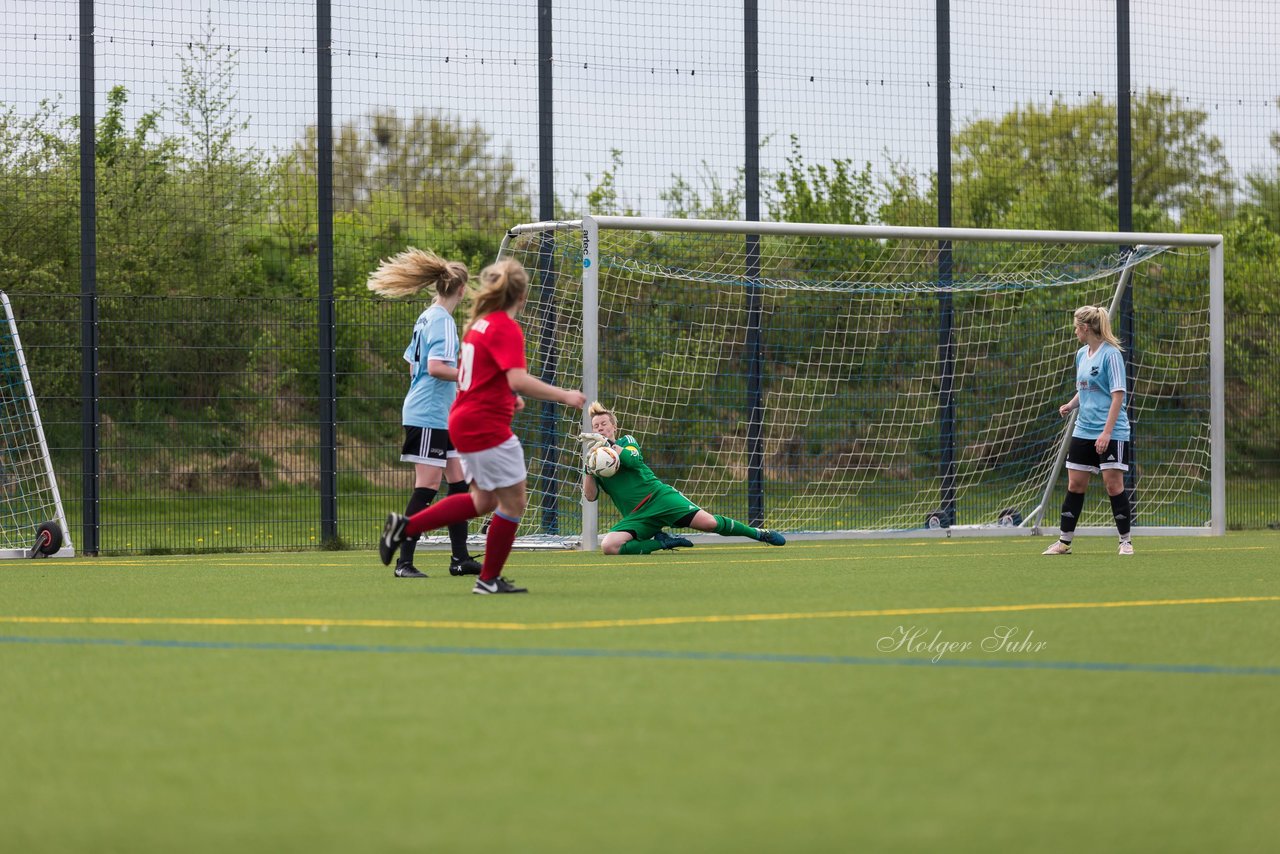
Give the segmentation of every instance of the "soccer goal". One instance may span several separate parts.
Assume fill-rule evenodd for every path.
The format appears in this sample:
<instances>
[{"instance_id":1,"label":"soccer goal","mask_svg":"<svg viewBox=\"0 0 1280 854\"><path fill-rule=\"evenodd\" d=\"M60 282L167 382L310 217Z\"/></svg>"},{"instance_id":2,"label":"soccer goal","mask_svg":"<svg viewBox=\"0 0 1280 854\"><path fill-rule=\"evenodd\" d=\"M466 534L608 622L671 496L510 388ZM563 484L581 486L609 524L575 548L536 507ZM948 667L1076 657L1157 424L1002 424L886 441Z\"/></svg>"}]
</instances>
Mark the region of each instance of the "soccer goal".
<instances>
[{"instance_id":1,"label":"soccer goal","mask_svg":"<svg viewBox=\"0 0 1280 854\"><path fill-rule=\"evenodd\" d=\"M800 537L1055 533L1065 479L1061 462L1071 427L1056 412L1074 393L1073 311L1081 305L1107 305L1126 351L1136 463L1130 476L1137 534L1221 534L1225 528L1223 413L1222 239L1216 235L1014 231L738 222L604 216L516 226L509 231L501 252L522 261L534 279L524 316L531 372L600 400L618 414L621 430L636 435L654 472L705 508ZM561 407L529 405L516 425L530 458L530 506L522 535L590 547L616 518L611 507L581 502L577 419ZM1100 481L1077 531L1115 533Z\"/></svg>"},{"instance_id":2,"label":"soccer goal","mask_svg":"<svg viewBox=\"0 0 1280 854\"><path fill-rule=\"evenodd\" d=\"M0 290L0 305L4 313L0 321L0 558L54 556L69 557L74 555L68 527L16 324L8 296Z\"/></svg>"}]
</instances>

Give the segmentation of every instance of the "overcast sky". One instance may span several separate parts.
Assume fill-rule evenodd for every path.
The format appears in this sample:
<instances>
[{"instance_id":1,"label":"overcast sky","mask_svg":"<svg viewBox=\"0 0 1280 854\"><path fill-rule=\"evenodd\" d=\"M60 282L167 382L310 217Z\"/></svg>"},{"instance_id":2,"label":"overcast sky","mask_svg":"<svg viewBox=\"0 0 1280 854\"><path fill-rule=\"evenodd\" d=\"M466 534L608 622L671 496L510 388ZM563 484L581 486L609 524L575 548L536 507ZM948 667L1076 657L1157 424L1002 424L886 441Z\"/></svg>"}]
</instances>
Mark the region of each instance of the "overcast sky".
<instances>
[{"instance_id":1,"label":"overcast sky","mask_svg":"<svg viewBox=\"0 0 1280 854\"><path fill-rule=\"evenodd\" d=\"M741 0L555 0L556 185L562 198L608 166L611 149L623 152L619 185L626 201L652 215L664 212L658 194L677 172L695 183L702 169L725 180L743 159ZM811 163L841 157L882 162L887 154L921 172L935 166L934 0L795 2L760 0L760 117L766 170L781 167L793 132ZM482 123L537 186L536 0L333 0L335 107L339 119L360 117L374 107L445 112ZM132 116L171 100L184 49L212 21L215 41L237 50L236 103L254 145L269 151L286 145L314 122L315 6L313 0L97 0L98 115L109 86L122 83L130 90ZM1280 3L1273 0L1131 0L1134 90L1169 89L1206 111L1237 174L1278 164L1267 137L1280 129L1280 59ZM975 116L995 116L1025 102L1074 101L1115 91L1115 15L1112 0L952 0L952 96L956 128ZM74 0L5 0L0 8L0 100L26 114L42 98L62 95L65 113L77 111L78 5Z\"/></svg>"}]
</instances>

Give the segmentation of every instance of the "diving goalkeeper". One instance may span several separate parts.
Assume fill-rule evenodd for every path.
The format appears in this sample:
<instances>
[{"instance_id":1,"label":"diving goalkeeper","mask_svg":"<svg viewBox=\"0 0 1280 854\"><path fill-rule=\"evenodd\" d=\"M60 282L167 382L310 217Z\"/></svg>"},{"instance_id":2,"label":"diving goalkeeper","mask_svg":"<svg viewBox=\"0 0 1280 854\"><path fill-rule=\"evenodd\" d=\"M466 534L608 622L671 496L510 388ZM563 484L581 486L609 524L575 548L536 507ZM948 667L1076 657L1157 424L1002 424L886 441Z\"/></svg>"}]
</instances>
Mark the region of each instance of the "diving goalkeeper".
<instances>
[{"instance_id":1,"label":"diving goalkeeper","mask_svg":"<svg viewBox=\"0 0 1280 854\"><path fill-rule=\"evenodd\" d=\"M785 538L778 532L755 528L724 516L713 515L698 507L676 489L660 481L644 461L637 440L626 434L619 439L616 416L598 402L593 402L589 409L593 434L583 434L587 452L601 444L609 444L618 451L620 469L609 479L585 473L582 488L587 501L596 501L600 488L610 497L622 517L603 538L601 546L604 555L646 554L675 545L692 545L687 539L677 537L673 538L661 532L664 527L686 527L723 536L743 536L775 546L785 545Z\"/></svg>"}]
</instances>

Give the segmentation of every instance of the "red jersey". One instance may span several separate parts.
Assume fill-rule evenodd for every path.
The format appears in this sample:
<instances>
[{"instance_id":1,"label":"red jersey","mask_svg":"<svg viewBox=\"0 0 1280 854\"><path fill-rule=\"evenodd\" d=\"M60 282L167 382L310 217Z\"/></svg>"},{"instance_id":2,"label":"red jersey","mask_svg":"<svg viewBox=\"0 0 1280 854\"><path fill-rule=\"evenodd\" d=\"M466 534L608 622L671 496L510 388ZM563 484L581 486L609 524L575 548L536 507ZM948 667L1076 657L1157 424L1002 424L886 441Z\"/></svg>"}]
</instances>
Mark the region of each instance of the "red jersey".
<instances>
[{"instance_id":1,"label":"red jersey","mask_svg":"<svg viewBox=\"0 0 1280 854\"><path fill-rule=\"evenodd\" d=\"M459 452L472 453L495 447L514 435L510 427L515 412L516 396L509 386L506 371L513 369L527 369L523 331L519 324L504 311L497 311L486 315L475 322L463 338L459 360L458 393L450 412L448 427L451 442Z\"/></svg>"}]
</instances>

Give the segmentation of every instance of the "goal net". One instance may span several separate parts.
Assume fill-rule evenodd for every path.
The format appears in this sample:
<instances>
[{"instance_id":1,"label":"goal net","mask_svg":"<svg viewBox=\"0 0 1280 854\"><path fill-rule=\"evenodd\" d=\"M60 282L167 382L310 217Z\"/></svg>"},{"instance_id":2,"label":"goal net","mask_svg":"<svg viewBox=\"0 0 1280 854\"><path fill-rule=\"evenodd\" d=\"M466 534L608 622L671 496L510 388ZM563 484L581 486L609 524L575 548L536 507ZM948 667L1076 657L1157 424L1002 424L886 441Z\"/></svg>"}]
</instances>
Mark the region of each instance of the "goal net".
<instances>
[{"instance_id":1,"label":"goal net","mask_svg":"<svg viewBox=\"0 0 1280 854\"><path fill-rule=\"evenodd\" d=\"M1074 394L1073 310L1085 304L1109 307L1126 351L1136 464L1128 479L1139 533L1221 533L1224 528L1221 405L1221 240L1217 236L899 228L601 217L517 226L509 232L502 251L528 268L534 284L523 318L532 372L565 387L579 387L617 413L620 432L634 434L655 473L705 509L798 536L1055 532L1065 481L1061 458L1070 427L1056 411ZM606 499L597 506L581 502L577 413L531 401L515 426L529 456L531 493L522 536L589 546L619 518ZM1114 533L1109 506L1098 482L1078 531Z\"/></svg>"},{"instance_id":2,"label":"goal net","mask_svg":"<svg viewBox=\"0 0 1280 854\"><path fill-rule=\"evenodd\" d=\"M15 321L8 296L0 290L0 442L0 558L31 557L40 526L46 522L56 525L61 534L61 545L55 552L57 557L74 555L68 528Z\"/></svg>"}]
</instances>

